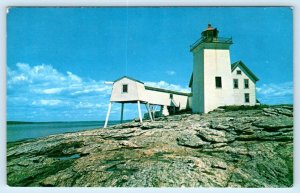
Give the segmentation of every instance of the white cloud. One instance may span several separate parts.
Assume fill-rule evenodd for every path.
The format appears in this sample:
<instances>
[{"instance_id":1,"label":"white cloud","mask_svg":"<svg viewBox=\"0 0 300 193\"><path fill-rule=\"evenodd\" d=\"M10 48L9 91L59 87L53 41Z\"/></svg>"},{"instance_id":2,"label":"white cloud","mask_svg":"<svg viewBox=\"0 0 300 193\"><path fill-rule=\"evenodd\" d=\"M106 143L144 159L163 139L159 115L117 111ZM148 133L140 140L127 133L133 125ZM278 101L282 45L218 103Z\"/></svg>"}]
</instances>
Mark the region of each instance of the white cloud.
<instances>
[{"instance_id":1,"label":"white cloud","mask_svg":"<svg viewBox=\"0 0 300 193\"><path fill-rule=\"evenodd\" d=\"M285 83L280 83L276 84L272 83L268 84L264 84L256 88L258 97L257 97L261 102L271 104L289 103L293 103L293 82L283 82Z\"/></svg>"},{"instance_id":2,"label":"white cloud","mask_svg":"<svg viewBox=\"0 0 300 193\"><path fill-rule=\"evenodd\" d=\"M171 76L176 74L176 72L172 70L168 70L167 72L166 70L166 74L170 75Z\"/></svg>"},{"instance_id":3,"label":"white cloud","mask_svg":"<svg viewBox=\"0 0 300 193\"><path fill-rule=\"evenodd\" d=\"M18 75L20 76L15 76L12 80L12 82L16 83L19 82L23 82L28 80L28 78L22 74Z\"/></svg>"},{"instance_id":4,"label":"white cloud","mask_svg":"<svg viewBox=\"0 0 300 193\"><path fill-rule=\"evenodd\" d=\"M55 119L63 119L63 117L69 117L77 120L81 120L80 113L86 113L91 109L95 110L97 113L94 114L90 113L92 117L97 117L97 119L93 118L89 118L92 120L98 120L99 113L106 112L108 102L110 93L112 87L104 84L104 81L98 80L100 81L83 78L69 71L64 73L56 70L50 65L44 65L30 66L29 64L19 63L13 68L7 68L7 84L8 118L12 120L16 120L16 116L23 118L34 110L37 112L37 116L44 117L47 115L58 118ZM42 120L39 117L38 120Z\"/></svg>"},{"instance_id":5,"label":"white cloud","mask_svg":"<svg viewBox=\"0 0 300 193\"><path fill-rule=\"evenodd\" d=\"M83 86L82 90L77 90L71 93L71 95L86 94L93 92L103 93L106 94L110 94L110 93L112 86L110 85L105 85L104 82L101 82L101 84L94 83L94 84L87 85Z\"/></svg>"},{"instance_id":6,"label":"white cloud","mask_svg":"<svg viewBox=\"0 0 300 193\"><path fill-rule=\"evenodd\" d=\"M62 103L62 101L60 100L36 100L38 101L33 101L32 104L34 105L41 106L39 105L46 106L56 106Z\"/></svg>"},{"instance_id":7,"label":"white cloud","mask_svg":"<svg viewBox=\"0 0 300 193\"><path fill-rule=\"evenodd\" d=\"M79 103L75 105L75 108L79 109L82 108L87 108L91 109L96 108L103 108L105 107L106 109L107 104L94 103L88 102L79 102Z\"/></svg>"},{"instance_id":8,"label":"white cloud","mask_svg":"<svg viewBox=\"0 0 300 193\"><path fill-rule=\"evenodd\" d=\"M78 83L82 82L82 79L76 75L68 71L67 73L69 78L73 81L76 82L80 82Z\"/></svg>"},{"instance_id":9,"label":"white cloud","mask_svg":"<svg viewBox=\"0 0 300 193\"><path fill-rule=\"evenodd\" d=\"M274 84L264 84L260 87L257 87L257 92L263 95L281 96L289 95L293 94L293 82L284 82L286 83Z\"/></svg>"},{"instance_id":10,"label":"white cloud","mask_svg":"<svg viewBox=\"0 0 300 193\"><path fill-rule=\"evenodd\" d=\"M39 65L31 67L30 65L21 63L17 63L17 70L12 70L8 68L8 86L13 87L18 85L23 84L23 87L27 87L28 91L26 92L30 92L38 94L59 94L63 91L66 91L65 94L75 95L78 94L87 94L92 92L96 92L105 94L109 94L111 86L105 85L103 81L88 80L84 80L72 72L68 71L64 74L59 72L50 65Z\"/></svg>"},{"instance_id":11,"label":"white cloud","mask_svg":"<svg viewBox=\"0 0 300 193\"><path fill-rule=\"evenodd\" d=\"M24 83L35 83L39 81L45 81L43 82L49 81L53 81L51 82L57 81L57 82L61 81L65 81L67 77L61 73L60 73L50 65L44 65L46 64L39 65L32 67L28 64L20 63L16 63L17 68L16 70L8 69L8 85L11 86L15 84ZM70 76L69 79L73 79Z\"/></svg>"},{"instance_id":12,"label":"white cloud","mask_svg":"<svg viewBox=\"0 0 300 193\"><path fill-rule=\"evenodd\" d=\"M49 88L51 89L47 89L43 90L43 93L48 94L56 94L60 93L63 89L64 88Z\"/></svg>"},{"instance_id":13,"label":"white cloud","mask_svg":"<svg viewBox=\"0 0 300 193\"><path fill-rule=\"evenodd\" d=\"M168 83L164 81L161 81L157 82L144 82L146 83L144 84L149 86L161 88L171 90L183 92L185 92L189 93L190 91L190 90L187 86L185 87L181 87L183 86Z\"/></svg>"},{"instance_id":14,"label":"white cloud","mask_svg":"<svg viewBox=\"0 0 300 193\"><path fill-rule=\"evenodd\" d=\"M106 85L103 80L97 80L87 79L71 72L72 71L62 72L58 71L50 65L44 65L30 66L29 64L19 63L14 67L7 68L7 85L8 119L13 120L27 120L28 115L32 115L32 111L37 113L29 119L35 121L62 120L83 120L83 116L83 115L87 115L84 120L101 120L105 119L107 109L109 101L112 85ZM190 92L190 88L168 83L164 81L160 81L158 82L146 82L145 84L150 86L177 91ZM112 117L109 119L118 119L120 112L120 105L114 104L111 111ZM125 111L133 112L123 116L135 116L137 112L136 106L125 105Z\"/></svg>"},{"instance_id":15,"label":"white cloud","mask_svg":"<svg viewBox=\"0 0 300 193\"><path fill-rule=\"evenodd\" d=\"M51 88L43 89L37 88L33 88L30 90L34 93L41 94L50 94L48 95L53 94L58 94L65 88Z\"/></svg>"}]
</instances>

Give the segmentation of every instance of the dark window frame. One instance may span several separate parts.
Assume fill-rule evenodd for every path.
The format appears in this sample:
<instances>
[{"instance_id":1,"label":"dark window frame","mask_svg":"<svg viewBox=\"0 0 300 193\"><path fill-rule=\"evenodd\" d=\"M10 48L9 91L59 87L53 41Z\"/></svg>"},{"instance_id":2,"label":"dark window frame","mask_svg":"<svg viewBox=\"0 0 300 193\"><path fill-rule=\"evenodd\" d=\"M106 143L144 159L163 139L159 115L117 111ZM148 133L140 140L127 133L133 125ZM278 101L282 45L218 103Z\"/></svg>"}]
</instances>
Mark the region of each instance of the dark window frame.
<instances>
[{"instance_id":1,"label":"dark window frame","mask_svg":"<svg viewBox=\"0 0 300 193\"><path fill-rule=\"evenodd\" d=\"M233 79L233 87L234 89L238 89L239 87L239 83L238 79Z\"/></svg>"},{"instance_id":2,"label":"dark window frame","mask_svg":"<svg viewBox=\"0 0 300 193\"><path fill-rule=\"evenodd\" d=\"M242 75L242 71L241 70L237 70L236 73L238 75Z\"/></svg>"},{"instance_id":3,"label":"dark window frame","mask_svg":"<svg viewBox=\"0 0 300 193\"><path fill-rule=\"evenodd\" d=\"M249 93L245 93L244 95L244 99L245 103L250 103L250 94Z\"/></svg>"},{"instance_id":4,"label":"dark window frame","mask_svg":"<svg viewBox=\"0 0 300 193\"><path fill-rule=\"evenodd\" d=\"M216 76L215 79L215 85L217 89L218 87L218 89L222 88L222 77L218 76Z\"/></svg>"},{"instance_id":5,"label":"dark window frame","mask_svg":"<svg viewBox=\"0 0 300 193\"><path fill-rule=\"evenodd\" d=\"M128 84L122 84L122 93L128 93ZM125 88L126 88L126 89L125 90Z\"/></svg>"},{"instance_id":6,"label":"dark window frame","mask_svg":"<svg viewBox=\"0 0 300 193\"><path fill-rule=\"evenodd\" d=\"M245 89L249 89L249 79L244 79L244 87Z\"/></svg>"}]
</instances>

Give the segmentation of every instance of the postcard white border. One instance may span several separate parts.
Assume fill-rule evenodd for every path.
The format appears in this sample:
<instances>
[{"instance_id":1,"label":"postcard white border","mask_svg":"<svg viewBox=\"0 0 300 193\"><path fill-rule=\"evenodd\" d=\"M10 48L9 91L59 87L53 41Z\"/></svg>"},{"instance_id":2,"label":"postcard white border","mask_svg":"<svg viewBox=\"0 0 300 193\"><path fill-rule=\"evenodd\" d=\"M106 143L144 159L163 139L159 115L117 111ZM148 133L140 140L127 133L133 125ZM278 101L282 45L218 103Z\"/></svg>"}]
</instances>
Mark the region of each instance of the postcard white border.
<instances>
[{"instance_id":1,"label":"postcard white border","mask_svg":"<svg viewBox=\"0 0 300 193\"><path fill-rule=\"evenodd\" d=\"M1 131L0 136L0 192L11 193L38 193L42 192L47 193L52 193L61 192L68 193L99 192L103 193L128 192L138 193L159 192L177 193L186 192L215 192L219 193L236 192L270 192L274 193L281 192L293 193L300 192L300 169L299 150L300 146L299 142L300 132L300 112L299 108L300 90L299 86L300 76L300 66L299 47L300 43L299 38L299 21L300 15L299 10L300 8L299 1L295 0L238 0L231 0L230 2L227 0L203 0L199 1L195 0L162 0L105 0L100 1L98 0L39 0L0 0L0 6L1 10L0 15L0 68L0 127ZM295 154L294 159L294 186L291 188L258 188L254 189L240 188L158 188L12 188L7 186L6 179L6 8L9 6L94 6L293 6L294 10L293 20L294 18L294 104L294 150Z\"/></svg>"}]
</instances>

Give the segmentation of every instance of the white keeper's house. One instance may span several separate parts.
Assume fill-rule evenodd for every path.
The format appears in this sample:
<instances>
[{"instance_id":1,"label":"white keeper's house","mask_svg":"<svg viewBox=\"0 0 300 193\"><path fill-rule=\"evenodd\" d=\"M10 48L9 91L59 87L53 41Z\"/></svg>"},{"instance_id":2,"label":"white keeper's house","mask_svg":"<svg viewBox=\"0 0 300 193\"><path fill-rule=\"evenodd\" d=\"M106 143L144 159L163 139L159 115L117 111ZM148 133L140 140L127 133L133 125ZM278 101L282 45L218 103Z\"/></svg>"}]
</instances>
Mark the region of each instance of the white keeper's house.
<instances>
[{"instance_id":1,"label":"white keeper's house","mask_svg":"<svg viewBox=\"0 0 300 193\"><path fill-rule=\"evenodd\" d=\"M145 104L148 110L149 119L153 120L153 106L161 106L160 111L162 115L167 115L179 110L191 109L193 113L206 113L215 109L221 106L236 105L256 105L257 101L256 96L256 83L259 79L254 74L242 61L231 63L230 56L230 47L232 43L232 38L226 38L218 37L219 31L209 24L207 29L202 32L200 39L190 46L190 50L193 54L193 71L190 78L189 85L191 89L191 93L187 93L176 91L152 87L146 85L142 82L126 76L119 78L113 82L112 92L106 118L105 126L106 128L112 103L122 103L121 114L121 122L123 119L123 114L124 104L129 103L137 103L140 121L142 123L142 118L140 105Z\"/></svg>"}]
</instances>

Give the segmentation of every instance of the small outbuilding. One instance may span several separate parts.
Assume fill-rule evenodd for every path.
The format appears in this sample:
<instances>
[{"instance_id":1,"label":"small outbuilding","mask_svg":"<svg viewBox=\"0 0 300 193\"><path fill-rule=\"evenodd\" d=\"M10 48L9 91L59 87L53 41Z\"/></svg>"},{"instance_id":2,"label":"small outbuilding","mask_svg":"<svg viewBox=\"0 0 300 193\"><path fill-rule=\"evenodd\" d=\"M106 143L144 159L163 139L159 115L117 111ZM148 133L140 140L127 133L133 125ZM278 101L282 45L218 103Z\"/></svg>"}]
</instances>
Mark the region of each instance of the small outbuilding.
<instances>
[{"instance_id":1,"label":"small outbuilding","mask_svg":"<svg viewBox=\"0 0 300 193\"><path fill-rule=\"evenodd\" d=\"M183 110L189 108L191 93L187 93L159 88L144 85L144 83L140 81L133 78L127 76L123 76L113 82L112 90L111 95L110 101L106 118L104 128L107 127L108 122L111 109L112 103L121 103L121 123L123 119L124 104L129 103L137 103L140 122L142 123L141 104L145 104L147 109L150 120L153 120L154 113L150 107L152 105L157 105L161 106L161 111L163 115L169 115L169 109L172 109L174 111Z\"/></svg>"}]
</instances>

